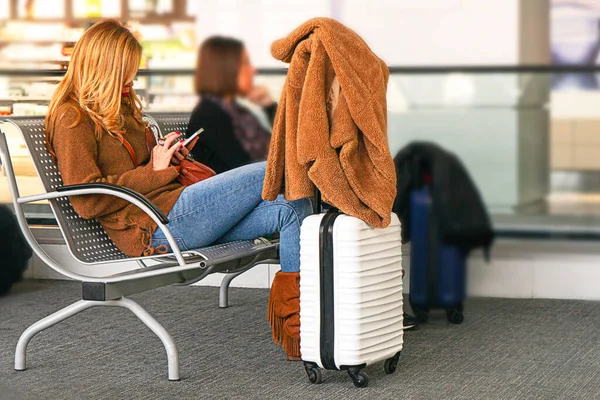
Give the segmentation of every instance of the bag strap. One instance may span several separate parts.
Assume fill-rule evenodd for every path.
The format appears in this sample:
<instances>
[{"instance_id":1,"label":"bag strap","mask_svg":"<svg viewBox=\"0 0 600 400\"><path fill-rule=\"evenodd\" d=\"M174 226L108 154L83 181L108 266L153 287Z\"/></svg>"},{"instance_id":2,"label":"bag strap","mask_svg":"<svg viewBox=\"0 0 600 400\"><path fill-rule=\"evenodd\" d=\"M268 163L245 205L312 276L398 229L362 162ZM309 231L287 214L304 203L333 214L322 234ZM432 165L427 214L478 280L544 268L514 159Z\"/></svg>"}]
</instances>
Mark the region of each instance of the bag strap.
<instances>
[{"instance_id":1,"label":"bag strap","mask_svg":"<svg viewBox=\"0 0 600 400\"><path fill-rule=\"evenodd\" d=\"M116 134L117 137L128 151L132 161L135 167L139 166L137 158L134 149L124 136L120 134Z\"/></svg>"},{"instance_id":2,"label":"bag strap","mask_svg":"<svg viewBox=\"0 0 600 400\"><path fill-rule=\"evenodd\" d=\"M139 166L137 158L135 152L133 148L126 138L121 134L116 134L117 137L121 142L127 150L135 167ZM145 132L146 138L146 142L147 148L149 152L157 145L155 137L150 127L146 126Z\"/></svg>"},{"instance_id":3,"label":"bag strap","mask_svg":"<svg viewBox=\"0 0 600 400\"><path fill-rule=\"evenodd\" d=\"M146 136L146 140L149 152L157 145L156 138L152 130L149 125L147 125L145 130Z\"/></svg>"}]
</instances>

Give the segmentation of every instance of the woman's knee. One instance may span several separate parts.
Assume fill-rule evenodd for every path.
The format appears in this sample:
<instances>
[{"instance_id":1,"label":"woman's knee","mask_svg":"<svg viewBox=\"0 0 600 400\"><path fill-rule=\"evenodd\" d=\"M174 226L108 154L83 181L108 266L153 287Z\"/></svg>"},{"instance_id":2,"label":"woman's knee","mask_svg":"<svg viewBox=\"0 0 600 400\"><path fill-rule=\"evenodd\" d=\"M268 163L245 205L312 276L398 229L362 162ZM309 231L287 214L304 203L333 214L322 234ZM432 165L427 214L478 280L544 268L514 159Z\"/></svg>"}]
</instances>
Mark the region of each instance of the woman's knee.
<instances>
[{"instance_id":1,"label":"woman's knee","mask_svg":"<svg viewBox=\"0 0 600 400\"><path fill-rule=\"evenodd\" d=\"M258 163L249 164L242 167L241 167L246 175L247 174L256 177L262 181L264 181L264 178L266 174L266 162L256 162ZM236 171L238 169L236 169L232 171Z\"/></svg>"},{"instance_id":2,"label":"woman's knee","mask_svg":"<svg viewBox=\"0 0 600 400\"><path fill-rule=\"evenodd\" d=\"M218 182L226 184L231 183L235 185L239 184L252 185L256 184L261 186L262 191L262 183L264 180L266 173L266 162L259 162L257 163L249 164L233 169L226 171L208 180L214 183Z\"/></svg>"},{"instance_id":3,"label":"woman's knee","mask_svg":"<svg viewBox=\"0 0 600 400\"><path fill-rule=\"evenodd\" d=\"M304 218L314 213L313 212L313 205L312 200L308 198L301 199L292 201L292 205L298 215L301 223Z\"/></svg>"},{"instance_id":4,"label":"woman's knee","mask_svg":"<svg viewBox=\"0 0 600 400\"><path fill-rule=\"evenodd\" d=\"M285 200L281 194L275 202L280 202L280 213L281 225L283 226L291 222L301 224L304 218L313 213L312 212L312 204L310 199L289 200Z\"/></svg>"}]
</instances>

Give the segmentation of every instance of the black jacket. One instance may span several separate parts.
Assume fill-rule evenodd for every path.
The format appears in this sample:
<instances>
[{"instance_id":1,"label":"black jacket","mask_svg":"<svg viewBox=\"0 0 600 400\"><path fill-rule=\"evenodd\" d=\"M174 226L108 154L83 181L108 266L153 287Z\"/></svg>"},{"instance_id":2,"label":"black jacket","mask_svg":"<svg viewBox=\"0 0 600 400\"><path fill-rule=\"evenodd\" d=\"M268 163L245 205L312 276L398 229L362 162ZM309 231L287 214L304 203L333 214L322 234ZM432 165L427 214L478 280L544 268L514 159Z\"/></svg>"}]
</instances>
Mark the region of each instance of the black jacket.
<instances>
[{"instance_id":1,"label":"black jacket","mask_svg":"<svg viewBox=\"0 0 600 400\"><path fill-rule=\"evenodd\" d=\"M21 280L28 265L28 261L32 256L32 250L26 240L21 231L16 217L12 211L6 205L0 205L0 296L6 294L11 288L12 284Z\"/></svg>"},{"instance_id":2,"label":"black jacket","mask_svg":"<svg viewBox=\"0 0 600 400\"><path fill-rule=\"evenodd\" d=\"M478 190L461 161L452 153L446 151L436 144L425 142L413 142L399 151L394 159L397 177L397 195L393 208L402 223L402 239L403 243L410 241L410 195L413 190L423 187L426 174L431 177L432 206L436 212L441 239L447 244L458 246L466 253L475 248L483 247L487 253L493 241L494 235L489 216Z\"/></svg>"},{"instance_id":3,"label":"black jacket","mask_svg":"<svg viewBox=\"0 0 600 400\"><path fill-rule=\"evenodd\" d=\"M236 138L234 132L233 123L231 118L216 102L206 99L202 99L197 105L192 112L188 126L186 136L190 135L200 128L204 128L204 132L200 134L198 142L191 151L194 160L198 161L210 167L217 173L221 173L252 162L250 157ZM276 112L277 104L263 108L272 124Z\"/></svg>"}]
</instances>

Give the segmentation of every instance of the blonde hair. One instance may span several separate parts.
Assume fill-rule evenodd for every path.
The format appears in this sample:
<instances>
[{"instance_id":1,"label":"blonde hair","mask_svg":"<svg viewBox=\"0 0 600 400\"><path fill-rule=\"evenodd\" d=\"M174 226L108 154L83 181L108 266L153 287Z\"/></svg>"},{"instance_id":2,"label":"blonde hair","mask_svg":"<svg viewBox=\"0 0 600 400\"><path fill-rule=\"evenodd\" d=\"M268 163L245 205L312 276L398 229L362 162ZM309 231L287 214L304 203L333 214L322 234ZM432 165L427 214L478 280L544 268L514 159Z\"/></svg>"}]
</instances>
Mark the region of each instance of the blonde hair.
<instances>
[{"instance_id":1,"label":"blonde hair","mask_svg":"<svg viewBox=\"0 0 600 400\"><path fill-rule=\"evenodd\" d=\"M115 20L104 20L96 23L85 32L75 45L66 74L57 87L50 102L45 122L46 138L46 146L53 155L51 144L56 124L64 115L57 115L59 107L65 104L71 105L79 115L70 127L76 126L81 120L82 112L86 113L94 123L97 139L106 131L110 134L125 134L123 116L121 112L122 100L122 87L133 80L139 68L142 52L141 46L130 30ZM132 88L129 93L129 97L134 118L142 125L142 105Z\"/></svg>"}]
</instances>

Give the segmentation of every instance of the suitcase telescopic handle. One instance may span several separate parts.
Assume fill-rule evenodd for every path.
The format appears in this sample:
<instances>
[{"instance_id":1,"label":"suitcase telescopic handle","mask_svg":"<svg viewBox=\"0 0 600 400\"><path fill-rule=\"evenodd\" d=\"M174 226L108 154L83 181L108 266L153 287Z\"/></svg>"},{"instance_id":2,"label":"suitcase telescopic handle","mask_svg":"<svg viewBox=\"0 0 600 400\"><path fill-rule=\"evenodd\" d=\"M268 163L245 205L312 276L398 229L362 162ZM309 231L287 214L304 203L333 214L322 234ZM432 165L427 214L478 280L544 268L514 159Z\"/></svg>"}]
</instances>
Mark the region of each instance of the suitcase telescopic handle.
<instances>
[{"instance_id":1,"label":"suitcase telescopic handle","mask_svg":"<svg viewBox=\"0 0 600 400\"><path fill-rule=\"evenodd\" d=\"M322 207L322 199L320 190L315 185L315 194L313 206L313 212L316 214L321 213Z\"/></svg>"},{"instance_id":2,"label":"suitcase telescopic handle","mask_svg":"<svg viewBox=\"0 0 600 400\"><path fill-rule=\"evenodd\" d=\"M313 205L313 212L316 214L322 213L324 209L323 208L322 194L321 193L319 189L315 186L315 195ZM330 204L326 204L328 205L324 208L326 209L328 213L342 213L338 208Z\"/></svg>"}]
</instances>

